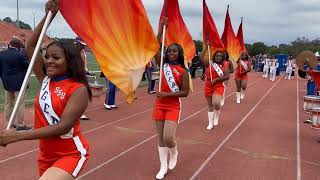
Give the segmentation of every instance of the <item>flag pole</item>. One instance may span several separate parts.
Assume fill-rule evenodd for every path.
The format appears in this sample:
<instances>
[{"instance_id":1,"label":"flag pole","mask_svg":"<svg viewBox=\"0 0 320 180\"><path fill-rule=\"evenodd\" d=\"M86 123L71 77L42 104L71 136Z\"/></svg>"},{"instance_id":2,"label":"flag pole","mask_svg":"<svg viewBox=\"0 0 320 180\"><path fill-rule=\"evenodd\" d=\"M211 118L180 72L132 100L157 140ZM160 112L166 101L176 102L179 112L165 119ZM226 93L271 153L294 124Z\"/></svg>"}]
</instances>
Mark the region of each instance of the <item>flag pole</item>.
<instances>
[{"instance_id":1,"label":"flag pole","mask_svg":"<svg viewBox=\"0 0 320 180\"><path fill-rule=\"evenodd\" d=\"M14 119L17 113L19 105L21 104L22 97L24 96L29 80L36 58L41 46L45 33L48 27L53 14L50 10L47 15L46 19L37 43L32 57L27 71L22 85L16 101L12 112L6 129L10 129Z\"/></svg>"},{"instance_id":2,"label":"flag pole","mask_svg":"<svg viewBox=\"0 0 320 180\"><path fill-rule=\"evenodd\" d=\"M211 83L213 79L212 78L212 71L211 67L212 69L211 65L212 61L211 60L210 45L208 45L208 49L209 59L208 57L209 63L210 77Z\"/></svg>"},{"instance_id":3,"label":"flag pole","mask_svg":"<svg viewBox=\"0 0 320 180\"><path fill-rule=\"evenodd\" d=\"M162 74L163 66L164 50L165 37L166 31L166 25L164 25L163 28L162 40L161 53L160 69L159 85L158 90L160 92L161 92L162 76L163 72Z\"/></svg>"}]
</instances>

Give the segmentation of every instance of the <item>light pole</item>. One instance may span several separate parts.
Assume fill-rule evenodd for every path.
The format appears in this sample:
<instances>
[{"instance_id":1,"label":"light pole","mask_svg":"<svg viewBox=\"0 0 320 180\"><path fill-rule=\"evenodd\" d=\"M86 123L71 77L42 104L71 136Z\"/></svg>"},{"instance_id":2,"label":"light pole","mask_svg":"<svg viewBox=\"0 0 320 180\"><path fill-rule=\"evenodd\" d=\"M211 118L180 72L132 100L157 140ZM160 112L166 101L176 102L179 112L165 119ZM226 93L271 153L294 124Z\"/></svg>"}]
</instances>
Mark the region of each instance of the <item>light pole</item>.
<instances>
[{"instance_id":1,"label":"light pole","mask_svg":"<svg viewBox=\"0 0 320 180\"><path fill-rule=\"evenodd\" d=\"M35 16L36 12L35 11L31 12L33 13L33 30L35 30Z\"/></svg>"},{"instance_id":2,"label":"light pole","mask_svg":"<svg viewBox=\"0 0 320 180\"><path fill-rule=\"evenodd\" d=\"M20 25L19 27L19 0L17 0L17 27L19 30Z\"/></svg>"}]
</instances>

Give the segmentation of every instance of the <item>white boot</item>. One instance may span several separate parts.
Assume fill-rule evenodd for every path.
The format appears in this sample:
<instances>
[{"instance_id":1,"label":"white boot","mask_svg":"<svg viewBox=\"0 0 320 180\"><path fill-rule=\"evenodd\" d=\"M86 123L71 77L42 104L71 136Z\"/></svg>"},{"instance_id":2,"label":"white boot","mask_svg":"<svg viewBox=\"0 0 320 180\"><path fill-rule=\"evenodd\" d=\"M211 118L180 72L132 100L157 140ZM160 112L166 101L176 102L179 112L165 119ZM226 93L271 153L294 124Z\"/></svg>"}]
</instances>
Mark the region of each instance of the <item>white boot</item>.
<instances>
[{"instance_id":1,"label":"white boot","mask_svg":"<svg viewBox=\"0 0 320 180\"><path fill-rule=\"evenodd\" d=\"M160 164L160 169L156 176L156 179L163 179L166 173L167 173L168 167L167 156L168 158L168 148L166 147L158 147L159 152Z\"/></svg>"},{"instance_id":2,"label":"white boot","mask_svg":"<svg viewBox=\"0 0 320 180\"><path fill-rule=\"evenodd\" d=\"M214 110L214 123L213 121L214 126L217 126L218 124L220 112L220 110Z\"/></svg>"},{"instance_id":3,"label":"white boot","mask_svg":"<svg viewBox=\"0 0 320 180\"><path fill-rule=\"evenodd\" d=\"M214 112L208 112L208 121L209 123L207 127L207 130L211 130L212 129L214 125L213 120L214 116Z\"/></svg>"},{"instance_id":4,"label":"white boot","mask_svg":"<svg viewBox=\"0 0 320 180\"><path fill-rule=\"evenodd\" d=\"M169 163L169 169L172 170L173 170L177 163L177 159L178 155L177 144L176 146L172 148L168 148L169 150L169 156L170 154Z\"/></svg>"},{"instance_id":5,"label":"white boot","mask_svg":"<svg viewBox=\"0 0 320 180\"><path fill-rule=\"evenodd\" d=\"M245 91L246 90L241 90L240 95L241 100L244 99Z\"/></svg>"},{"instance_id":6,"label":"white boot","mask_svg":"<svg viewBox=\"0 0 320 180\"><path fill-rule=\"evenodd\" d=\"M239 104L240 104L240 92L236 92L236 103Z\"/></svg>"}]
</instances>

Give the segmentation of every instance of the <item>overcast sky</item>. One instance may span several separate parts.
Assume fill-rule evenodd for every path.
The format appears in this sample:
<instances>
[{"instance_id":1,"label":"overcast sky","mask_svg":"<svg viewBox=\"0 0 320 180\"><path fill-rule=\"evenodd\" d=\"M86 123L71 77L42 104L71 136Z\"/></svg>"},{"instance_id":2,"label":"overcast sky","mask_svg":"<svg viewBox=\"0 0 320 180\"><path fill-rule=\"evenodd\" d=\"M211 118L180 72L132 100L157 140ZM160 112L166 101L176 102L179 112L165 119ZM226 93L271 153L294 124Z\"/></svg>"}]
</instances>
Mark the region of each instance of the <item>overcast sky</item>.
<instances>
[{"instance_id":1,"label":"overcast sky","mask_svg":"<svg viewBox=\"0 0 320 180\"><path fill-rule=\"evenodd\" d=\"M244 17L244 36L246 44L260 41L270 45L277 45L283 43L287 44L299 37L305 36L310 39L314 39L320 37L320 0L207 0L208 6L221 36L224 26L224 21L226 9L228 4L230 5L230 14L235 33L236 33L240 22L240 18ZM190 32L194 39L199 40L202 29L202 0L179 0L180 9L185 22ZM44 6L45 0L19 0L20 20L29 23L33 28L33 13L35 13L36 23L44 16ZM76 36L64 20L62 16L58 15L52 24L48 32L50 36L59 37L74 37ZM153 28L156 32L161 9L163 4L163 0L142 0ZM0 19L8 16L15 20L17 15L16 10L16 0L0 0Z\"/></svg>"}]
</instances>

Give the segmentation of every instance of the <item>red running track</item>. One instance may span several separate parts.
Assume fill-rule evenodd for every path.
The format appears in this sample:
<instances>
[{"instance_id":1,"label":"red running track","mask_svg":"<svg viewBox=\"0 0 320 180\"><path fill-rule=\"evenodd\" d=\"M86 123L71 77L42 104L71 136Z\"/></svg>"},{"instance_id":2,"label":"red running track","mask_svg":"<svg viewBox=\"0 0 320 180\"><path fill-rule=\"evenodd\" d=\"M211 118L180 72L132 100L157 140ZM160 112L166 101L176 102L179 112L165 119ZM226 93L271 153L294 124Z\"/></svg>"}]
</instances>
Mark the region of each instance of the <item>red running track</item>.
<instances>
[{"instance_id":1,"label":"red running track","mask_svg":"<svg viewBox=\"0 0 320 180\"><path fill-rule=\"evenodd\" d=\"M263 79L259 73L251 73L245 99L240 105L235 104L235 85L231 79L227 91L228 97L222 110L218 127L211 131L207 131L207 113L206 104L203 94L203 83L198 80L194 80L195 91L182 100L182 111L181 122L177 131L179 154L177 167L166 175L166 179L178 179L257 180L268 180L303 179L312 180L320 179L320 173L319 132L312 130L306 125L301 122L308 116L302 112L303 97L306 91L305 85L306 81L296 79L289 81L278 78L275 82ZM151 117L154 95L147 95L145 88L139 88L137 92L138 100L131 105L124 103L119 103L119 110L108 111L103 108L103 97L93 100L85 114L92 119L81 122L82 129L90 144L90 152L91 156L79 179L154 179L159 167L159 162L157 150L157 138ZM5 148L0 148L0 180L23 179L37 179L37 141L26 141L10 145ZM32 124L33 114L31 108L26 113L27 122ZM117 102L124 102L124 98L119 92L117 98ZM1 117L1 128L5 127L3 114Z\"/></svg>"}]
</instances>

